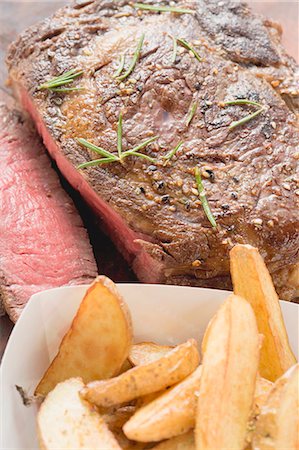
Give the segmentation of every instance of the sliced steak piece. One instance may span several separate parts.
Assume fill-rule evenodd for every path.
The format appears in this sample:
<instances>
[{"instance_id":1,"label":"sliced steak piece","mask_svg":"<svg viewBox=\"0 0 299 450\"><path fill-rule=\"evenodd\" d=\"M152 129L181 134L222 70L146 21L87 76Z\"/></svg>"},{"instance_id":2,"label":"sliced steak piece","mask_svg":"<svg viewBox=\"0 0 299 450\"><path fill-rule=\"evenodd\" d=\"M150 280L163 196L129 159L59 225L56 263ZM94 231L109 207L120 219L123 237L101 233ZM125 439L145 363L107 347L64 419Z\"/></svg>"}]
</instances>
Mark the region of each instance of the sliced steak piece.
<instances>
[{"instance_id":1,"label":"sliced steak piece","mask_svg":"<svg viewBox=\"0 0 299 450\"><path fill-rule=\"evenodd\" d=\"M112 237L142 281L226 288L230 286L228 253L233 244L246 242L259 248L273 275L297 261L299 247L298 216L295 173L298 166L298 128L293 108L293 100L298 94L294 72L297 64L281 48L278 30L270 23L253 15L243 3L213 0L170 2L174 6L192 9L195 14L176 14L167 12L139 11L128 1L95 0L77 2L60 10L52 17L29 29L11 46L7 58L12 85L25 109L29 111L50 153L65 176L102 218ZM78 144L76 138L84 138L117 155L117 123L121 110L123 114L123 149L128 150L154 135L159 139L141 151L158 161L154 164L135 156L127 158L120 164L116 162L78 170L77 166L100 156ZM61 93L38 90L40 84L71 69L81 69L85 72L71 84L84 90ZM198 198L194 174L195 165L202 169L204 189L217 224L217 230L212 228ZM121 55L126 54L126 71L143 32L145 36L140 57L132 73L121 82L114 77ZM247 105L223 107L222 102L243 99L263 103L264 109L258 116L231 130L229 124L251 114L255 109ZM174 63L172 36L185 39L200 54L201 62L188 50L180 46ZM284 92L292 96L292 108L288 106L280 94L278 77L282 72L290 81ZM181 141L184 146L165 166L164 156ZM188 113L195 103L197 108L190 125L186 124ZM156 1L148 4L159 6L170 3Z\"/></svg>"},{"instance_id":2,"label":"sliced steak piece","mask_svg":"<svg viewBox=\"0 0 299 450\"><path fill-rule=\"evenodd\" d=\"M0 296L11 319L16 321L30 296L39 291L64 285L87 283L97 275L97 269L87 233L72 201L64 191L46 153L30 123L22 118L19 112L10 108L0 100L0 165L1 169L0 190L1 215L0 222Z\"/></svg>"}]
</instances>

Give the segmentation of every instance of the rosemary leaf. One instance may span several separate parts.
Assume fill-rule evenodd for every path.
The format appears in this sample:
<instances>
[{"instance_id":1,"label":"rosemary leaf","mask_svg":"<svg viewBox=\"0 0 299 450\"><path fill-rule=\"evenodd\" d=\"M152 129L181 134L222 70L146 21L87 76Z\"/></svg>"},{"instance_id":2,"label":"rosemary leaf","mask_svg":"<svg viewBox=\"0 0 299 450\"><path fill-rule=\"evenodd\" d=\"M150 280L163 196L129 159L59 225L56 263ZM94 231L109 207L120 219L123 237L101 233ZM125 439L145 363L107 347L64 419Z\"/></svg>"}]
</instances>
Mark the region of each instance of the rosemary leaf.
<instances>
[{"instance_id":1,"label":"rosemary leaf","mask_svg":"<svg viewBox=\"0 0 299 450\"><path fill-rule=\"evenodd\" d=\"M153 163L157 162L156 161L156 159L149 156L135 151L132 151L128 153L127 156L135 156L139 157L143 159L145 159Z\"/></svg>"},{"instance_id":2,"label":"rosemary leaf","mask_svg":"<svg viewBox=\"0 0 299 450\"><path fill-rule=\"evenodd\" d=\"M264 110L263 106L262 108L243 118L237 121L233 121L229 126L230 131L231 130L248 122L256 117L261 114Z\"/></svg>"},{"instance_id":3,"label":"rosemary leaf","mask_svg":"<svg viewBox=\"0 0 299 450\"><path fill-rule=\"evenodd\" d=\"M190 110L187 116L186 123L187 128L190 124L196 112L198 105L197 101L196 103L195 101L191 106Z\"/></svg>"},{"instance_id":4,"label":"rosemary leaf","mask_svg":"<svg viewBox=\"0 0 299 450\"><path fill-rule=\"evenodd\" d=\"M68 84L72 83L75 79L83 74L83 70L72 69L69 71L65 72L65 73L46 82L42 84L38 87L39 90L43 90L47 89L49 90L53 90L53 88L57 88L66 84Z\"/></svg>"},{"instance_id":5,"label":"rosemary leaf","mask_svg":"<svg viewBox=\"0 0 299 450\"><path fill-rule=\"evenodd\" d=\"M70 88L64 87L66 88L51 88L51 91L54 92L60 92L62 93L76 91L81 91L85 89L82 87L78 87Z\"/></svg>"},{"instance_id":6,"label":"rosemary leaf","mask_svg":"<svg viewBox=\"0 0 299 450\"><path fill-rule=\"evenodd\" d=\"M91 143L85 139L81 138L77 139L76 139L79 144L84 147L88 148L88 149L97 153L100 154L100 155L108 158L112 158L116 160L118 159L115 155L106 150Z\"/></svg>"},{"instance_id":7,"label":"rosemary leaf","mask_svg":"<svg viewBox=\"0 0 299 450\"><path fill-rule=\"evenodd\" d=\"M154 141L158 138L158 136L154 136L154 137L148 139L142 143L134 147L134 148L123 153L122 154L121 158L123 159L131 155L135 155L136 157L136 154L144 156L140 153L137 152ZM150 158L151 159L153 159L152 158L148 157L146 159Z\"/></svg>"},{"instance_id":8,"label":"rosemary leaf","mask_svg":"<svg viewBox=\"0 0 299 450\"><path fill-rule=\"evenodd\" d=\"M106 157L108 158L105 158L94 160L84 163L81 164L77 166L77 169L81 169L93 166L110 163L116 161L116 159Z\"/></svg>"},{"instance_id":9,"label":"rosemary leaf","mask_svg":"<svg viewBox=\"0 0 299 450\"><path fill-rule=\"evenodd\" d=\"M179 44L191 52L200 63L202 60L200 56L197 52L185 39L181 38L177 38L177 40L178 44Z\"/></svg>"},{"instance_id":10,"label":"rosemary leaf","mask_svg":"<svg viewBox=\"0 0 299 450\"><path fill-rule=\"evenodd\" d=\"M122 154L122 113L120 112L118 121L117 136L117 143L118 157L121 158Z\"/></svg>"},{"instance_id":11,"label":"rosemary leaf","mask_svg":"<svg viewBox=\"0 0 299 450\"><path fill-rule=\"evenodd\" d=\"M172 61L173 65L176 61L177 53L177 47L178 49L177 43L177 39L173 36L170 35L171 39L172 37L173 43L173 50L171 63Z\"/></svg>"},{"instance_id":12,"label":"rosemary leaf","mask_svg":"<svg viewBox=\"0 0 299 450\"><path fill-rule=\"evenodd\" d=\"M118 77L119 82L120 81L122 81L125 79L132 73L139 58L142 46L144 41L145 35L143 32L136 49L134 53L133 58L129 67L126 72L122 75Z\"/></svg>"},{"instance_id":13,"label":"rosemary leaf","mask_svg":"<svg viewBox=\"0 0 299 450\"><path fill-rule=\"evenodd\" d=\"M164 159L167 161L169 161L177 152L181 147L183 144L182 140L181 142L178 143L175 148L167 153L163 158Z\"/></svg>"},{"instance_id":14,"label":"rosemary leaf","mask_svg":"<svg viewBox=\"0 0 299 450\"><path fill-rule=\"evenodd\" d=\"M121 55L119 63L119 67L118 68L113 75L113 78L115 78L119 77L122 72L124 68L125 62L125 54L124 54L122 55Z\"/></svg>"},{"instance_id":15,"label":"rosemary leaf","mask_svg":"<svg viewBox=\"0 0 299 450\"><path fill-rule=\"evenodd\" d=\"M140 3L136 3L132 6L137 9L153 11L160 12L171 12L181 14L195 14L195 11L193 10L182 8L178 8L170 6L157 6L146 4Z\"/></svg>"},{"instance_id":16,"label":"rosemary leaf","mask_svg":"<svg viewBox=\"0 0 299 450\"><path fill-rule=\"evenodd\" d=\"M207 199L202 181L199 168L196 165L195 170L195 176L197 184L197 186L199 194L203 209L207 217L213 228L217 227L216 221L211 211L208 200Z\"/></svg>"},{"instance_id":17,"label":"rosemary leaf","mask_svg":"<svg viewBox=\"0 0 299 450\"><path fill-rule=\"evenodd\" d=\"M148 139L142 143L138 145L131 150L134 152L136 152L140 150L148 145L158 139L159 136L156 136L152 137Z\"/></svg>"},{"instance_id":18,"label":"rosemary leaf","mask_svg":"<svg viewBox=\"0 0 299 450\"><path fill-rule=\"evenodd\" d=\"M236 99L236 100L224 102L223 104L226 106L243 105L251 105L256 106L260 108L263 108L263 105L257 102L252 101L245 99Z\"/></svg>"}]
</instances>

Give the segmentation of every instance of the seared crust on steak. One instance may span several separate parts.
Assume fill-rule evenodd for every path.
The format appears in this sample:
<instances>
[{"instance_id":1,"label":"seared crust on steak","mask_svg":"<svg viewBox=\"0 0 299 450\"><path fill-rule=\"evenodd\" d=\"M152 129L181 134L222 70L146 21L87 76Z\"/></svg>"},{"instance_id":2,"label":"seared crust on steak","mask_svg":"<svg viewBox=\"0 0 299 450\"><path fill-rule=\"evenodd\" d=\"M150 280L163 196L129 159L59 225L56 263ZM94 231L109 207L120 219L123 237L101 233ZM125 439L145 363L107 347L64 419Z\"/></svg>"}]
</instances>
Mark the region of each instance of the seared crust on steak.
<instances>
[{"instance_id":1,"label":"seared crust on steak","mask_svg":"<svg viewBox=\"0 0 299 450\"><path fill-rule=\"evenodd\" d=\"M280 31L275 24L253 15L244 3L207 0L174 2L179 6L194 10L194 15L138 11L131 6L131 2L98 0L77 2L60 10L52 17L26 31L10 48L7 59L12 83L24 106L31 112L43 136L48 149L71 184L77 188L103 217L115 240L133 266L138 277L144 281L226 288L230 286L228 255L230 248L237 243L247 243L258 247L272 274L298 261L299 239L298 194L298 125L295 113L298 90L295 80L296 63L285 52L280 43ZM116 152L116 129L120 110L123 114L123 147L129 149L155 134L160 138L142 152L159 160L155 165L136 157L127 158L123 164L108 164L77 171L71 168L98 156L77 144L75 138L85 138L109 151ZM85 88L81 91L61 94L37 90L39 84L72 68L81 68L85 73L73 85ZM132 74L122 84L113 77L121 54L127 53L127 65L143 32L146 36L140 58ZM212 228L197 197L194 170L197 164L203 169L205 191L218 226L216 231ZM249 99L263 104L266 108L258 117L230 131L231 122L246 116L254 110L248 106L223 107L222 103L235 99ZM180 46L176 62L172 64L173 44L171 36L184 38L195 47L202 58L201 62ZM180 142L184 142L181 151L164 166L162 158ZM186 117L194 101L199 105L190 126L186 126ZM126 239L125 226L138 240L129 245ZM120 219L118 231L113 233L116 215ZM104 204L115 216L103 213ZM98 204L92 193L104 202Z\"/></svg>"}]
</instances>

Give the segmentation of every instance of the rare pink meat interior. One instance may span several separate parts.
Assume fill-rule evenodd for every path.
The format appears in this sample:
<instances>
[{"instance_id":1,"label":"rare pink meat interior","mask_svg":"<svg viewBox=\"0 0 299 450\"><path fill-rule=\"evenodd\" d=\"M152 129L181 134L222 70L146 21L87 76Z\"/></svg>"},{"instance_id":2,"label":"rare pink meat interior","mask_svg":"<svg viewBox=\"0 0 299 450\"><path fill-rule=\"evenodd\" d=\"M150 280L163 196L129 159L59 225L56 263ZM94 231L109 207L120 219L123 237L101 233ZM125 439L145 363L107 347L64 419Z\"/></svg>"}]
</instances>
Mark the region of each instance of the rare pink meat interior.
<instances>
[{"instance_id":1,"label":"rare pink meat interior","mask_svg":"<svg viewBox=\"0 0 299 450\"><path fill-rule=\"evenodd\" d=\"M0 102L0 160L1 170L0 193L1 216L0 223L0 277L1 283L0 296L10 317L15 321L18 317L29 298L36 292L58 286L90 282L97 274L96 264L86 231L72 201L61 187L57 174L51 167L50 161L31 124L22 117L19 112L8 108L5 103Z\"/></svg>"}]
</instances>

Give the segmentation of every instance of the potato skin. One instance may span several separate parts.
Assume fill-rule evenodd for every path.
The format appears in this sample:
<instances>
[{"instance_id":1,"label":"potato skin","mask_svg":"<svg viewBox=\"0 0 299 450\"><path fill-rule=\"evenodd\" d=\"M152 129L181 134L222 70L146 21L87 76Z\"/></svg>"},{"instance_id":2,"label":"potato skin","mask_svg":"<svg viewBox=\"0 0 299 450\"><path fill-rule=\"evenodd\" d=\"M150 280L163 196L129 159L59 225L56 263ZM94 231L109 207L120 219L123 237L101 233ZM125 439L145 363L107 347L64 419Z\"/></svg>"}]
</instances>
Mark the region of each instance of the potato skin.
<instances>
[{"instance_id":1,"label":"potato skin","mask_svg":"<svg viewBox=\"0 0 299 450\"><path fill-rule=\"evenodd\" d=\"M132 325L129 311L113 282L106 277L100 276L94 282L87 291L73 320L70 328L63 338L57 354L35 390L35 394L46 396L59 382L72 377L81 376L85 384L90 381L109 378L118 374L124 362L127 358L132 344Z\"/></svg>"}]
</instances>

